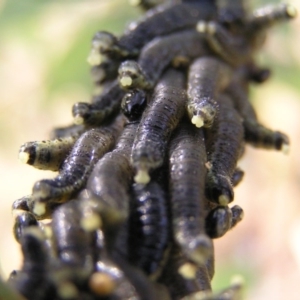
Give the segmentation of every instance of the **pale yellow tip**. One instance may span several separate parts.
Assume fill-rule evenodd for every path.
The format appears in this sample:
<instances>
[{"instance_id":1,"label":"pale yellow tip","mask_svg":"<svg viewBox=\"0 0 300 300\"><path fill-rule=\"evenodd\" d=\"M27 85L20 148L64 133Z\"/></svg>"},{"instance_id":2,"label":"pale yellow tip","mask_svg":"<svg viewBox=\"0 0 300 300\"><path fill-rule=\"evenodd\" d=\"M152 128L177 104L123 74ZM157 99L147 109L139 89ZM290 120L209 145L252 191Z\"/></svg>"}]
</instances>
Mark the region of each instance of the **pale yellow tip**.
<instances>
[{"instance_id":1,"label":"pale yellow tip","mask_svg":"<svg viewBox=\"0 0 300 300\"><path fill-rule=\"evenodd\" d=\"M46 204L41 202L35 202L34 205L33 211L35 215L39 216L43 216L41 215L45 214L46 210Z\"/></svg>"},{"instance_id":2,"label":"pale yellow tip","mask_svg":"<svg viewBox=\"0 0 300 300\"><path fill-rule=\"evenodd\" d=\"M98 50L92 48L88 57L87 56L87 61L91 66L95 66L100 65L100 64L102 61L101 55L98 51Z\"/></svg>"},{"instance_id":3,"label":"pale yellow tip","mask_svg":"<svg viewBox=\"0 0 300 300\"><path fill-rule=\"evenodd\" d=\"M20 149L19 156L20 157L18 157L21 163L26 164L28 163L30 157L29 153L25 152L21 150Z\"/></svg>"},{"instance_id":4,"label":"pale yellow tip","mask_svg":"<svg viewBox=\"0 0 300 300\"><path fill-rule=\"evenodd\" d=\"M92 274L89 280L89 286L94 293L101 296L107 296L111 294L114 290L116 286L116 285L112 277L107 274L98 272Z\"/></svg>"},{"instance_id":5,"label":"pale yellow tip","mask_svg":"<svg viewBox=\"0 0 300 300\"><path fill-rule=\"evenodd\" d=\"M120 83L123 87L127 87L131 86L133 82L132 78L128 76L125 76L120 79Z\"/></svg>"},{"instance_id":6,"label":"pale yellow tip","mask_svg":"<svg viewBox=\"0 0 300 300\"><path fill-rule=\"evenodd\" d=\"M178 272L178 273L186 279L192 279L196 278L197 266L191 263L186 263L179 267Z\"/></svg>"},{"instance_id":7,"label":"pale yellow tip","mask_svg":"<svg viewBox=\"0 0 300 300\"><path fill-rule=\"evenodd\" d=\"M295 18L297 15L297 10L294 6L289 4L290 5L287 5L286 11L287 15L291 18Z\"/></svg>"},{"instance_id":8,"label":"pale yellow tip","mask_svg":"<svg viewBox=\"0 0 300 300\"><path fill-rule=\"evenodd\" d=\"M73 120L73 123L76 125L80 125L84 123L84 119L80 116L75 116Z\"/></svg>"},{"instance_id":9,"label":"pale yellow tip","mask_svg":"<svg viewBox=\"0 0 300 300\"><path fill-rule=\"evenodd\" d=\"M232 285L241 286L243 286L245 284L245 280L243 276L239 274L237 274L233 276L232 277L230 281Z\"/></svg>"},{"instance_id":10,"label":"pale yellow tip","mask_svg":"<svg viewBox=\"0 0 300 300\"><path fill-rule=\"evenodd\" d=\"M224 195L220 195L222 196L219 196L218 200L219 204L223 206L227 206L228 205L230 201L228 197L229 196Z\"/></svg>"},{"instance_id":11,"label":"pale yellow tip","mask_svg":"<svg viewBox=\"0 0 300 300\"><path fill-rule=\"evenodd\" d=\"M290 151L290 146L287 144L283 144L283 145L281 149L282 153L286 155L288 155Z\"/></svg>"},{"instance_id":12,"label":"pale yellow tip","mask_svg":"<svg viewBox=\"0 0 300 300\"><path fill-rule=\"evenodd\" d=\"M16 218L19 216L21 216L24 212L24 210L18 209L14 209L12 212L13 217Z\"/></svg>"},{"instance_id":13,"label":"pale yellow tip","mask_svg":"<svg viewBox=\"0 0 300 300\"><path fill-rule=\"evenodd\" d=\"M141 4L141 0L129 0L129 4L133 6L137 6Z\"/></svg>"},{"instance_id":14,"label":"pale yellow tip","mask_svg":"<svg viewBox=\"0 0 300 300\"><path fill-rule=\"evenodd\" d=\"M51 239L53 236L53 232L51 227L49 226L45 226L43 230L45 235L48 239Z\"/></svg>"},{"instance_id":15,"label":"pale yellow tip","mask_svg":"<svg viewBox=\"0 0 300 300\"><path fill-rule=\"evenodd\" d=\"M201 33L205 33L206 31L207 26L207 22L203 21L199 21L196 26L196 30Z\"/></svg>"},{"instance_id":16,"label":"pale yellow tip","mask_svg":"<svg viewBox=\"0 0 300 300\"><path fill-rule=\"evenodd\" d=\"M78 291L75 285L69 282L65 282L61 284L60 284L58 288L58 292L59 296L63 299L70 299L77 298L78 296Z\"/></svg>"},{"instance_id":17,"label":"pale yellow tip","mask_svg":"<svg viewBox=\"0 0 300 300\"><path fill-rule=\"evenodd\" d=\"M137 173L135 177L134 176L134 181L137 183L143 184L147 184L150 180L150 177L147 171L139 169Z\"/></svg>"},{"instance_id":18,"label":"pale yellow tip","mask_svg":"<svg viewBox=\"0 0 300 300\"><path fill-rule=\"evenodd\" d=\"M95 214L96 213L91 213L82 218L80 222L81 227L86 231L91 232L89 231L94 231L98 229L102 226L102 221L99 215Z\"/></svg>"},{"instance_id":19,"label":"pale yellow tip","mask_svg":"<svg viewBox=\"0 0 300 300\"><path fill-rule=\"evenodd\" d=\"M192 124L193 124L198 128L200 128L204 125L203 118L200 116L194 115L196 116L193 116L191 120Z\"/></svg>"}]
</instances>

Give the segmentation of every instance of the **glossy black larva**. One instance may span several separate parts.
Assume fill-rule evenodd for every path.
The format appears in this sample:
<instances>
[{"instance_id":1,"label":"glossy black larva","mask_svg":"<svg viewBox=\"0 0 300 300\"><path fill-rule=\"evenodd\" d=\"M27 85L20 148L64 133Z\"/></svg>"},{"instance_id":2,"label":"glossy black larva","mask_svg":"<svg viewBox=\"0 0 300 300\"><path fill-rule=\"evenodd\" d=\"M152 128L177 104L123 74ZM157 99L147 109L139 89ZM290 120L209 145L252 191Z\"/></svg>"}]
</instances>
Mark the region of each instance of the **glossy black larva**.
<instances>
[{"instance_id":1,"label":"glossy black larva","mask_svg":"<svg viewBox=\"0 0 300 300\"><path fill-rule=\"evenodd\" d=\"M29 300L126 300L130 299L157 300L209 300L214 299L241 300L241 283L236 283L217 294L211 292L211 281L214 275L214 251L211 239L221 237L243 219L243 210L237 205L230 208L226 205L233 200L233 188L243 179L243 172L236 165L245 151L245 144L286 151L290 142L285 134L268 129L260 124L249 100L249 85L253 82L262 83L269 78L270 70L257 64L255 54L262 46L269 26L294 18L297 12L291 5L280 5L251 12L247 10L244 1L234 0L213 1L207 0L130 0L146 12L141 19L130 24L126 31L118 37L107 31L98 31L93 38L88 62L92 65L92 79L95 84L95 92L90 102L77 102L73 108L74 125L53 129L51 142L35 142L22 147L21 157L35 166L59 171L58 176L51 180L42 180L34 185L33 194L17 200L13 205L15 220L14 234L23 248L24 263L20 271L14 272L10 279L11 285ZM121 110L122 117L108 129ZM129 120L124 127L124 114ZM53 219L46 224L44 218Z\"/></svg>"},{"instance_id":2,"label":"glossy black larva","mask_svg":"<svg viewBox=\"0 0 300 300\"><path fill-rule=\"evenodd\" d=\"M135 182L147 184L150 180L149 172L157 168L163 164L164 159L166 152L167 143L172 132L178 124L184 113L184 109L186 101L185 82L185 76L179 71L172 69L168 69L155 89L150 102L144 113L138 128L132 151L132 163L136 170ZM174 85L173 78L177 78L177 85Z\"/></svg>"}]
</instances>

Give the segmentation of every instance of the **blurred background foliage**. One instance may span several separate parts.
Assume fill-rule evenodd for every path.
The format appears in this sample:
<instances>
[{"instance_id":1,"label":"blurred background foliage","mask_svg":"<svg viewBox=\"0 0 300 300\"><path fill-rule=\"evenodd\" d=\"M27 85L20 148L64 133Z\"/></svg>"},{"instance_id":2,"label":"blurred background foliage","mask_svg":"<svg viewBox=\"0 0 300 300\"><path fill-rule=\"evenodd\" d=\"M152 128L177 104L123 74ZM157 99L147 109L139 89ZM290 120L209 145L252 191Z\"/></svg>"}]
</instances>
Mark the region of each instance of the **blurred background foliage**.
<instances>
[{"instance_id":1,"label":"blurred background foliage","mask_svg":"<svg viewBox=\"0 0 300 300\"><path fill-rule=\"evenodd\" d=\"M98 30L107 30L120 35L129 21L137 18L140 14L139 9L129 7L127 0L66 0L62 1L38 0L9 1L0 0L0 173L1 208L0 227L0 259L2 276L6 278L11 270L19 268L20 262L19 246L13 241L12 232L13 219L10 213L12 201L30 193L31 187L36 180L55 176L50 172L42 172L20 164L17 159L17 153L20 145L27 141L47 139L50 131L53 127L71 124L71 108L73 103L81 101L89 101L93 89L86 60L93 34ZM241 225L216 243L216 273L214 281L214 289L220 289L228 285L231 277L237 273L244 276L246 283L246 299L285 299L294 300L299 299L300 259L300 219L299 194L300 162L297 150L300 145L300 67L300 23L298 18L293 22L279 26L270 30L264 50L258 57L262 65L272 67L272 79L266 84L252 88L252 99L261 120L272 128L282 130L290 135L292 143L292 150L288 158L279 153L249 149L240 164L246 172L245 179L236 191L236 203L244 208L246 216ZM249 0L249 7L256 7L268 3L278 3L278 1ZM295 0L291 2L300 10L300 0Z\"/></svg>"}]
</instances>

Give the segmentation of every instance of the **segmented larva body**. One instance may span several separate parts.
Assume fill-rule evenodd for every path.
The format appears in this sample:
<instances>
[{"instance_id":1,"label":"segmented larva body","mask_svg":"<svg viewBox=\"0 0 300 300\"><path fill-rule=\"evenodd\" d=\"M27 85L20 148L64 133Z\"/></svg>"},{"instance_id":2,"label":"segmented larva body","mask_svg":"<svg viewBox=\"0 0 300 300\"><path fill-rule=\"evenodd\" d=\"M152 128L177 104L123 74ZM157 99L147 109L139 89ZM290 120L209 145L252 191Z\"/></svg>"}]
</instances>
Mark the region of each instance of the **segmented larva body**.
<instances>
[{"instance_id":1,"label":"segmented larva body","mask_svg":"<svg viewBox=\"0 0 300 300\"><path fill-rule=\"evenodd\" d=\"M75 104L72 109L72 113L76 124L81 124L83 123L90 126L96 126L100 125L105 121L117 114L119 111L121 102L123 97L125 93L120 87L117 80L108 83L103 91L99 96L95 96L92 103L79 102Z\"/></svg>"},{"instance_id":2,"label":"segmented larva body","mask_svg":"<svg viewBox=\"0 0 300 300\"><path fill-rule=\"evenodd\" d=\"M64 161L74 145L76 141L77 137L73 136L66 137L52 140L45 141L41 141L29 142L24 144L20 147L19 154L19 160L23 163L30 165L38 169L56 171L60 169Z\"/></svg>"},{"instance_id":3,"label":"segmented larva body","mask_svg":"<svg viewBox=\"0 0 300 300\"><path fill-rule=\"evenodd\" d=\"M80 125L72 124L67 126L61 127L57 127L52 130L50 134L51 139L55 139L73 137L78 137L83 133L89 129L89 128L83 125Z\"/></svg>"},{"instance_id":4,"label":"segmented larva body","mask_svg":"<svg viewBox=\"0 0 300 300\"><path fill-rule=\"evenodd\" d=\"M245 141L253 146L268 149L279 150L284 153L288 153L289 149L289 139L287 135L278 131L274 131L266 127L258 122L256 114L254 109L248 98L247 87L243 82L233 82L229 87L227 91L233 101L235 107L243 119L244 135Z\"/></svg>"},{"instance_id":5,"label":"segmented larva body","mask_svg":"<svg viewBox=\"0 0 300 300\"><path fill-rule=\"evenodd\" d=\"M84 133L77 141L70 154L65 161L60 171L58 176L53 179L49 179L38 181L33 187L31 208L35 215L41 216L46 212L46 203L61 203L67 201L72 195L80 190L85 183L95 164L99 159L101 157L112 148L123 127L124 121L124 116L119 116L112 124L98 128L92 129Z\"/></svg>"},{"instance_id":6,"label":"segmented larva body","mask_svg":"<svg viewBox=\"0 0 300 300\"><path fill-rule=\"evenodd\" d=\"M61 206L54 211L51 224L53 233L53 238L56 254L62 264L69 265L70 267L83 268L87 274L93 270L94 257L93 246L94 242L92 233L88 232L83 228L81 223L82 209L78 200L73 200Z\"/></svg>"},{"instance_id":7,"label":"segmented larva body","mask_svg":"<svg viewBox=\"0 0 300 300\"><path fill-rule=\"evenodd\" d=\"M22 252L24 259L21 271L17 272L17 275L11 278L9 282L16 290L28 299L36 300L43 299L47 300L54 299L56 295L49 271L49 265L50 263L48 254L44 243L45 239L41 231L36 227L32 227L26 229L23 233L20 240Z\"/></svg>"},{"instance_id":8,"label":"segmented larva body","mask_svg":"<svg viewBox=\"0 0 300 300\"><path fill-rule=\"evenodd\" d=\"M169 165L170 179L170 200L172 216L173 232L175 240L188 258L201 265L211 255L212 245L210 240L205 233L205 208L204 204L205 200L204 190L206 171L206 153L203 132L189 124L181 124L180 129L178 129L172 138L169 151L170 161Z\"/></svg>"},{"instance_id":9,"label":"segmented larva body","mask_svg":"<svg viewBox=\"0 0 300 300\"><path fill-rule=\"evenodd\" d=\"M184 89L185 83L185 78L183 74L176 70L170 69L165 74L155 89L150 103L143 115L135 138L132 153L132 163L136 170L136 175L134 179L137 183L146 183L150 182L149 171L157 168L162 165L165 155L167 143L172 132L178 124L184 113L184 109L186 101L186 93ZM177 86L174 86L172 80L176 77Z\"/></svg>"},{"instance_id":10,"label":"segmented larva body","mask_svg":"<svg viewBox=\"0 0 300 300\"><path fill-rule=\"evenodd\" d=\"M135 184L133 187L130 209L131 212L129 220L129 250L128 250L130 262L143 270L147 274L152 274L158 271L161 264L169 241L170 233L169 223L167 211L166 195L160 186L155 182L151 182L147 185L143 185Z\"/></svg>"},{"instance_id":11,"label":"segmented larva body","mask_svg":"<svg viewBox=\"0 0 300 300\"><path fill-rule=\"evenodd\" d=\"M244 213L242 209L238 206L237 205L231 208L227 206L223 207L224 206L219 206L214 209L207 215L205 225L206 223L206 231L208 235L212 238L219 238L225 235L227 231L228 231L234 227L238 222L242 220Z\"/></svg>"},{"instance_id":12,"label":"segmented larva body","mask_svg":"<svg viewBox=\"0 0 300 300\"><path fill-rule=\"evenodd\" d=\"M108 229L117 227L121 224L128 218L129 210L129 189L132 182L133 174L133 169L130 164L130 156L133 142L138 125L137 121L126 125L122 134L119 139L114 151L106 154L96 165L87 183L87 189L90 194L91 192L91 203L95 210L99 212L102 218L105 229Z\"/></svg>"},{"instance_id":13,"label":"segmented larva body","mask_svg":"<svg viewBox=\"0 0 300 300\"><path fill-rule=\"evenodd\" d=\"M233 200L233 191L231 182L231 178L236 167L237 163L243 143L244 129L243 131L242 121L239 115L235 110L229 98L224 95L220 95L218 98L219 111L214 122L210 133L212 137L207 140L208 162L208 169L206 181L206 194L209 200L225 206L226 205Z\"/></svg>"},{"instance_id":14,"label":"segmented larva body","mask_svg":"<svg viewBox=\"0 0 300 300\"><path fill-rule=\"evenodd\" d=\"M158 6L146 12L146 13L139 21L132 23L124 34L118 39L116 47L121 52L131 55L137 54L141 48L153 39L160 36L166 35L179 30L193 27L200 20L209 20L214 18L216 14L216 8L215 1L203 0L199 1L184 1L180 3L171 4L169 3Z\"/></svg>"},{"instance_id":15,"label":"segmented larva body","mask_svg":"<svg viewBox=\"0 0 300 300\"><path fill-rule=\"evenodd\" d=\"M148 43L142 50L139 57L138 62L132 61L126 61L121 64L119 70L119 81L122 87L128 89L140 88L143 89L152 89L160 77L166 67L172 63L172 61L178 57L183 57L190 61L200 56L206 55L211 52L204 40L204 35L193 29L189 29L171 34L167 36L159 37Z\"/></svg>"},{"instance_id":16,"label":"segmented larva body","mask_svg":"<svg viewBox=\"0 0 300 300\"><path fill-rule=\"evenodd\" d=\"M187 93L188 95L187 110L192 123L199 128L203 126L206 127L211 127L218 108L217 102L216 100L220 92L226 88L230 81L233 73L232 68L218 59L213 57L202 57L195 60L190 67L189 72Z\"/></svg>"},{"instance_id":17,"label":"segmented larva body","mask_svg":"<svg viewBox=\"0 0 300 300\"><path fill-rule=\"evenodd\" d=\"M201 290L201 291L205 291L203 290L209 291L211 290L210 279L207 269L205 265L197 266L190 262L186 257L180 250L176 245L172 245L168 260L160 277L157 281L167 286L171 296L171 299L176 300L183 299L181 298Z\"/></svg>"}]
</instances>

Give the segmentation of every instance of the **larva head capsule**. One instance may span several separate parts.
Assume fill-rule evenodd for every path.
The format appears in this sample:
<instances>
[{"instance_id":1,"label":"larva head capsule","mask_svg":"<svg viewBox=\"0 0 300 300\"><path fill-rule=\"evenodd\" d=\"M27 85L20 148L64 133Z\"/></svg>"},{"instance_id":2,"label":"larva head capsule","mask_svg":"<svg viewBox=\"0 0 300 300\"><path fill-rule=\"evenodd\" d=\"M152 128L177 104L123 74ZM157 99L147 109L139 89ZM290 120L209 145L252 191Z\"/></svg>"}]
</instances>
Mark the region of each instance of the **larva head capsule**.
<instances>
[{"instance_id":1,"label":"larva head capsule","mask_svg":"<svg viewBox=\"0 0 300 300\"><path fill-rule=\"evenodd\" d=\"M131 60L127 60L121 64L118 71L119 75L119 82L122 88L131 90L134 89L147 89L151 88L151 85L146 78L137 62Z\"/></svg>"},{"instance_id":2,"label":"larva head capsule","mask_svg":"<svg viewBox=\"0 0 300 300\"><path fill-rule=\"evenodd\" d=\"M74 118L74 124L79 125L83 124L85 120L89 118L90 114L90 110L89 103L79 102L77 103L75 103L72 109L72 113Z\"/></svg>"},{"instance_id":3,"label":"larva head capsule","mask_svg":"<svg viewBox=\"0 0 300 300\"><path fill-rule=\"evenodd\" d=\"M122 111L127 118L131 121L133 121L138 120L141 116L147 104L147 97L145 92L141 90L136 89L127 93L123 98L121 105L121 107Z\"/></svg>"}]
</instances>

